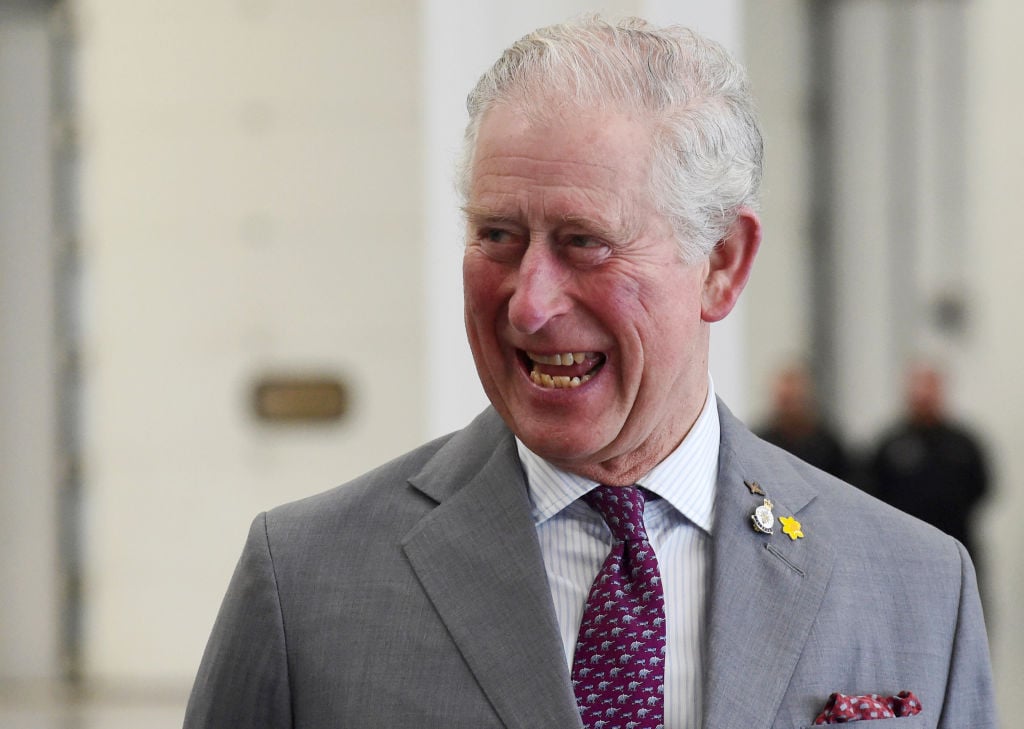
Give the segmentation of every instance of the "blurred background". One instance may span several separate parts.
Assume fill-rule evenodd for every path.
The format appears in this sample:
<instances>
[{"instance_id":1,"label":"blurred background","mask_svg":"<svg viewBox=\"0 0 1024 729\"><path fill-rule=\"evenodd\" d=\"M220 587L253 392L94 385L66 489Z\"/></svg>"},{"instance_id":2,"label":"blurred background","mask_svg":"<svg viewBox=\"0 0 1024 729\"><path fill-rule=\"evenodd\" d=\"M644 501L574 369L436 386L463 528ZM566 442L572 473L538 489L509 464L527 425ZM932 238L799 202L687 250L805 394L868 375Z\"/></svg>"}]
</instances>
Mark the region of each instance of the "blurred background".
<instances>
[{"instance_id":1,"label":"blurred background","mask_svg":"<svg viewBox=\"0 0 1024 729\"><path fill-rule=\"evenodd\" d=\"M981 567L1003 720L1024 686L1024 576L1019 569L1024 508L1024 395L1019 227L1011 219L1024 191L1022 3L1017 0L743 0L589 3L579 1L327 0L0 0L0 727L179 727L192 678L251 519L262 509L332 487L435 435L457 428L484 406L461 324L461 229L451 177L464 123L464 95L501 49L531 28L592 10L694 25L745 59L762 112L768 151L763 211L766 240L741 307L713 333L712 370L719 394L752 426L770 419L775 373L796 361L807 368L819 416L843 442L859 479L880 436L903 412L906 361L923 355L944 368L947 410L984 445L991 489L971 519Z\"/></svg>"}]
</instances>

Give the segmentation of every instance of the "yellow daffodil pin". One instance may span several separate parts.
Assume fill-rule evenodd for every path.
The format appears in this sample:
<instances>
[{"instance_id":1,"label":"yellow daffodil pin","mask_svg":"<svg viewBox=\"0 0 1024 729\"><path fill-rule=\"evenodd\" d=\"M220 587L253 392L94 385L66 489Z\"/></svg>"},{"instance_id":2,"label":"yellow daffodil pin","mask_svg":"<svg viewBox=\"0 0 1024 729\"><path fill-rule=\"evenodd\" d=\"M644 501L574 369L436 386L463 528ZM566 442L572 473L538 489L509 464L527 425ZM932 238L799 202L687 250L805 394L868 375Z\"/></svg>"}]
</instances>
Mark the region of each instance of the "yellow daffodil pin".
<instances>
[{"instance_id":1,"label":"yellow daffodil pin","mask_svg":"<svg viewBox=\"0 0 1024 729\"><path fill-rule=\"evenodd\" d=\"M780 521L783 526L783 532L791 538L791 540L796 540L804 537L804 535L800 522L793 517L781 517Z\"/></svg>"}]
</instances>

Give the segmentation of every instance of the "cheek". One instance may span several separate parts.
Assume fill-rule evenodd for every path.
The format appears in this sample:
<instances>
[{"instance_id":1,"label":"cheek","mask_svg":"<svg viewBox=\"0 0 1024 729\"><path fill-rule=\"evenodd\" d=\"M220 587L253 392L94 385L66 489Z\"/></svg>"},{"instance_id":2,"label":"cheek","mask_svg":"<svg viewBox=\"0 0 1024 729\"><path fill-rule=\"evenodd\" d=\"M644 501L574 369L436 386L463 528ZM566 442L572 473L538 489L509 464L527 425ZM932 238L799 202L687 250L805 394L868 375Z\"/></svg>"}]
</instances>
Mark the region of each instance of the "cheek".
<instances>
[{"instance_id":1,"label":"cheek","mask_svg":"<svg viewBox=\"0 0 1024 729\"><path fill-rule=\"evenodd\" d=\"M478 329L493 325L494 321L484 321L494 316L501 302L503 283L507 275L501 266L480 254L468 250L463 263L463 282L466 323Z\"/></svg>"},{"instance_id":2,"label":"cheek","mask_svg":"<svg viewBox=\"0 0 1024 729\"><path fill-rule=\"evenodd\" d=\"M701 319L700 292L686 281L679 281L678 285L661 287L633 305L638 316L633 320L638 323L636 333L643 351L644 368L648 375L653 368L655 375L660 376L686 367L693 357L695 348L699 350L703 340L702 331L706 326Z\"/></svg>"}]
</instances>

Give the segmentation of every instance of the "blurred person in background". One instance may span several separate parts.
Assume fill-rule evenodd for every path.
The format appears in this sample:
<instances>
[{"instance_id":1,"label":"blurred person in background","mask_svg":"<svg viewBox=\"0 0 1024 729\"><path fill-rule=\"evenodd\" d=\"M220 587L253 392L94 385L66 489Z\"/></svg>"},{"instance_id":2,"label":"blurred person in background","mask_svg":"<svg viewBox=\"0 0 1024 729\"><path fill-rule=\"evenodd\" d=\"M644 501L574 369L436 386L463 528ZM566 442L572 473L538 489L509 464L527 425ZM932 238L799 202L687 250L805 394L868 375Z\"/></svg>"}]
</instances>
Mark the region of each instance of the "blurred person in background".
<instances>
[{"instance_id":1,"label":"blurred person in background","mask_svg":"<svg viewBox=\"0 0 1024 729\"><path fill-rule=\"evenodd\" d=\"M771 387L771 399L772 409L766 421L755 431L760 437L805 461L839 478L849 481L852 477L847 451L835 430L824 420L817 402L812 378L808 369L803 363L794 363L780 369L775 375Z\"/></svg>"},{"instance_id":2,"label":"blurred person in background","mask_svg":"<svg viewBox=\"0 0 1024 729\"><path fill-rule=\"evenodd\" d=\"M916 361L909 366L905 375L905 412L901 419L880 437L869 463L870 490L882 500L937 527L965 545L977 564L980 557L977 541L972 531L972 521L978 506L989 492L989 469L985 452L978 437L950 416L947 410L944 375L937 366L925 361Z\"/></svg>"}]
</instances>

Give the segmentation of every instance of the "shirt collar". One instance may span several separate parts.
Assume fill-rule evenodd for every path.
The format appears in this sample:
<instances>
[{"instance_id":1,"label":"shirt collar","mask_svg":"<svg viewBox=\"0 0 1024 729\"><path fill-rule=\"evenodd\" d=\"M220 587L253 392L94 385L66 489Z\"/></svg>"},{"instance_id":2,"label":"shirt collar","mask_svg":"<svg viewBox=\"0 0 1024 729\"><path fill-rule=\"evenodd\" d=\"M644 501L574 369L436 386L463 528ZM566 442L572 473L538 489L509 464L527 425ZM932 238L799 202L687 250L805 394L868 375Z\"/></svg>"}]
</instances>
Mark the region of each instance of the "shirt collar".
<instances>
[{"instance_id":1,"label":"shirt collar","mask_svg":"<svg viewBox=\"0 0 1024 729\"><path fill-rule=\"evenodd\" d=\"M701 414L679 446L649 472L636 482L664 499L698 527L710 534L715 489L717 480L720 427L713 382L709 376L708 394ZM533 516L536 524L541 524L572 504L598 485L596 482L558 468L532 452L516 437L517 450L523 466L533 507Z\"/></svg>"}]
</instances>

